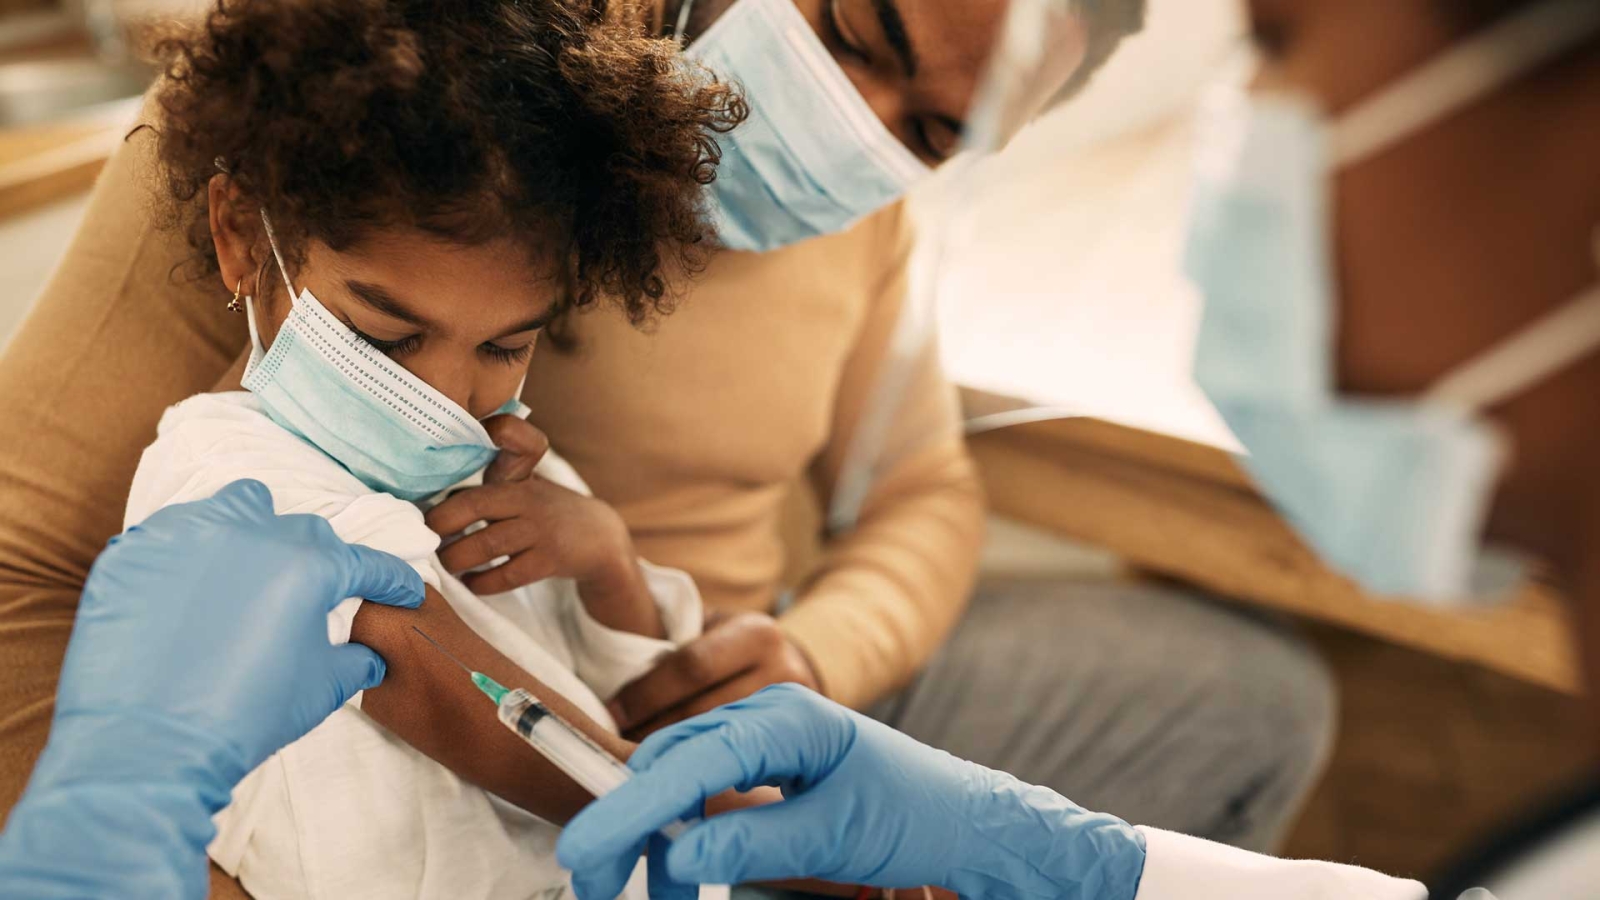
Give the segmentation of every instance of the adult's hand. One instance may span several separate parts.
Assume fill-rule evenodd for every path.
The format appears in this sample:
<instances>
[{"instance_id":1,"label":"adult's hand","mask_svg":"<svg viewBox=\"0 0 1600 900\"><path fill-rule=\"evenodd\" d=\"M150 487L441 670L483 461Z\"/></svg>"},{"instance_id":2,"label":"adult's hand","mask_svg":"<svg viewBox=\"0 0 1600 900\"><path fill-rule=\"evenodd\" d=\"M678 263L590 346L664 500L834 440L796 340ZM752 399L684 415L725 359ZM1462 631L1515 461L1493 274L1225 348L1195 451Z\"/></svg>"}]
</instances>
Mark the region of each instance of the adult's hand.
<instances>
[{"instance_id":1,"label":"adult's hand","mask_svg":"<svg viewBox=\"0 0 1600 900\"><path fill-rule=\"evenodd\" d=\"M637 741L660 729L745 698L770 685L792 683L817 691L821 687L807 656L790 640L773 617L756 611L732 614L711 613L707 618L706 630L700 637L662 658L651 671L623 688L607 706L625 735Z\"/></svg>"},{"instance_id":2,"label":"adult's hand","mask_svg":"<svg viewBox=\"0 0 1600 900\"><path fill-rule=\"evenodd\" d=\"M422 603L425 587L415 570L395 557L341 541L319 516L275 516L269 491L259 482L241 480L205 501L168 507L113 540L92 568L84 590L62 671L49 743L0 843L0 896L109 895L204 896L207 878L203 851L213 832L209 817L225 804L235 783L272 753L308 732L359 691L376 686L384 676L384 661L368 647L328 643L327 611L349 596L410 608Z\"/></svg>"},{"instance_id":3,"label":"adult's hand","mask_svg":"<svg viewBox=\"0 0 1600 900\"><path fill-rule=\"evenodd\" d=\"M692 886L815 877L838 882L894 887L932 884L968 897L1038 897L1053 900L1132 900L1145 864L1143 836L1115 817L1085 811L1058 794L946 754L795 686L776 686L715 712L661 731L642 744L629 762L638 775L579 814L561 835L557 850L560 863L574 872L573 886L580 900L610 900L619 894L646 841L670 820L700 816L706 800L722 791L768 785L782 788L785 802L726 814L700 822L670 845L663 861L652 857L651 894L657 900L691 897Z\"/></svg>"}]
</instances>

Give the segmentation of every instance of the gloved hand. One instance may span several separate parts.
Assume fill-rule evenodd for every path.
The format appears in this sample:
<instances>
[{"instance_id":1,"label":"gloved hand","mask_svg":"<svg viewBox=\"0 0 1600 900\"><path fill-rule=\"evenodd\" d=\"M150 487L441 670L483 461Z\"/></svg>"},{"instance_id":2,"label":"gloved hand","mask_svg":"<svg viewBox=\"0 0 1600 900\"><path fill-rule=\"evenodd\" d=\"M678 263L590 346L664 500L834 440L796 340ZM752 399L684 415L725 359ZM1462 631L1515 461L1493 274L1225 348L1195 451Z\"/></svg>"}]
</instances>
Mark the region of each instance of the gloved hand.
<instances>
[{"instance_id":1,"label":"gloved hand","mask_svg":"<svg viewBox=\"0 0 1600 900\"><path fill-rule=\"evenodd\" d=\"M382 658L363 645L330 646L325 615L347 596L409 608L421 604L425 589L417 572L396 557L342 542L319 516L275 516L269 491L260 482L240 480L205 501L168 507L113 540L89 573L63 666L49 743L0 843L0 896L99 895L97 885L114 885L105 896L203 896L208 882L203 850L213 834L210 817L225 804L235 783L277 750L310 731L358 691L378 685L385 673Z\"/></svg>"},{"instance_id":2,"label":"gloved hand","mask_svg":"<svg viewBox=\"0 0 1600 900\"><path fill-rule=\"evenodd\" d=\"M1087 812L1056 793L945 754L797 686L780 685L655 734L641 745L629 762L639 775L587 808L570 823L557 845L559 862L574 872L573 883L580 900L613 900L647 841L667 821L700 816L706 799L728 789L772 785L782 788L785 802L734 812L697 824L669 846L664 866L652 858L651 893L657 899L693 896L691 885L813 877L883 887L938 885L966 897L1036 897L1042 900L1132 900L1144 867L1143 837L1113 816Z\"/></svg>"}]
</instances>

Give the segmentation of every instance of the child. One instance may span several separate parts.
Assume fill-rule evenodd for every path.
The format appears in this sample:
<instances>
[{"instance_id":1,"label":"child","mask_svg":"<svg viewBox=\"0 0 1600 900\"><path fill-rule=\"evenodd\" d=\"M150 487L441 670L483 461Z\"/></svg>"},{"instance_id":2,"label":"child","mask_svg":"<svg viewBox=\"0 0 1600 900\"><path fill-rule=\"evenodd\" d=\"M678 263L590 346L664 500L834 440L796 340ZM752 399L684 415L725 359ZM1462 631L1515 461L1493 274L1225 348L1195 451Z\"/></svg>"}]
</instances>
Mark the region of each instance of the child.
<instances>
[{"instance_id":1,"label":"child","mask_svg":"<svg viewBox=\"0 0 1600 900\"><path fill-rule=\"evenodd\" d=\"M207 496L236 478L256 478L271 488L278 511L320 514L343 538L391 552L413 563L430 587L428 603L412 618L386 619L354 598L329 615L329 640L362 639L389 659L389 680L251 773L220 817L211 857L257 897L523 897L563 890L551 825L583 802L576 790L498 729L491 707L447 660L412 655L413 624L494 677L528 687L620 754L603 701L700 628L699 598L689 577L638 561L621 522L562 460L543 454L542 437L515 415L527 365L543 326L565 310L606 298L639 323L669 308L665 273L690 269L706 232L701 191L716 163L715 137L743 116L737 96L628 23L602 16L588 0L223 0L202 24L161 43L168 78L157 88L159 153L177 220L189 229L202 267L247 314L252 347L217 388L169 409L135 476L125 520L131 526L163 506ZM549 579L481 598L443 565L422 508L448 488L479 480L535 479L547 502L520 523L543 524L534 555ZM472 541L499 540L493 524Z\"/></svg>"}]
</instances>

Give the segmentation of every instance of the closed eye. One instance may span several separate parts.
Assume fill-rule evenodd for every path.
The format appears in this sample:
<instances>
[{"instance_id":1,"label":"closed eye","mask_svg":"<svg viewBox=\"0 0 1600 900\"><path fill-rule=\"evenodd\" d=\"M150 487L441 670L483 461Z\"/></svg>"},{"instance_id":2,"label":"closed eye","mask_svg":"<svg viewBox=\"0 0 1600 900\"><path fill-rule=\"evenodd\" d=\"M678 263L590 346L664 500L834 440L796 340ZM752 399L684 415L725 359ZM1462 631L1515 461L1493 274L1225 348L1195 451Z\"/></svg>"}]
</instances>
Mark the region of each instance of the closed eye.
<instances>
[{"instance_id":1,"label":"closed eye","mask_svg":"<svg viewBox=\"0 0 1600 900\"><path fill-rule=\"evenodd\" d=\"M852 43L845 37L838 0L829 0L824 17L824 25L830 41L839 47L842 54L861 64L870 64L870 57L864 49Z\"/></svg>"},{"instance_id":2,"label":"closed eye","mask_svg":"<svg viewBox=\"0 0 1600 900\"><path fill-rule=\"evenodd\" d=\"M346 323L347 327L360 339L386 355L393 356L403 356L416 351L420 347L421 335L415 334L396 340L385 340L374 337L363 332L350 323Z\"/></svg>"},{"instance_id":3,"label":"closed eye","mask_svg":"<svg viewBox=\"0 0 1600 900\"><path fill-rule=\"evenodd\" d=\"M509 365L524 364L531 358L531 354L536 344L535 340L516 348L507 348L491 342L480 345L479 351L497 362Z\"/></svg>"}]
</instances>

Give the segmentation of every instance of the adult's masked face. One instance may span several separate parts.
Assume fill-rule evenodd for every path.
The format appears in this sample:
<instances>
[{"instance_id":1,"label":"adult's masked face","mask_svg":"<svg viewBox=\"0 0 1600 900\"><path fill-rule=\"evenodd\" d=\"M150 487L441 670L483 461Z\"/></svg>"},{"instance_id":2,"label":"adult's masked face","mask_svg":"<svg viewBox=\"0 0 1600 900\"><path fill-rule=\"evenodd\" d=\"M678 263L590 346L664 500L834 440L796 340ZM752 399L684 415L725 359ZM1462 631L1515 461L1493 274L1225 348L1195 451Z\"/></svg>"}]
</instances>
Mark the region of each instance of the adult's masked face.
<instances>
[{"instance_id":1,"label":"adult's masked face","mask_svg":"<svg viewBox=\"0 0 1600 900\"><path fill-rule=\"evenodd\" d=\"M743 85L752 111L749 122L719 140L725 156L712 190L714 211L725 245L736 250L770 250L814 236L839 231L894 200L963 146L969 115L1004 27L1010 0L667 0L660 15L664 33L681 33L689 52L721 76ZM1048 33L1054 64L1062 82L1082 61L1086 30L1077 17L1061 14L1066 25Z\"/></svg>"},{"instance_id":2,"label":"adult's masked face","mask_svg":"<svg viewBox=\"0 0 1600 900\"><path fill-rule=\"evenodd\" d=\"M1331 373L1341 393L1380 398L1418 397L1448 374L1563 306L1595 283L1596 198L1600 184L1593 162L1600 147L1582 112L1600 98L1600 37L1593 36L1385 151L1342 168L1330 183L1332 275L1339 289L1331 337ZM1497 485L1487 523L1487 538L1546 559L1574 598L1592 687L1600 684L1600 490L1593 475L1600 448L1593 417L1595 391L1600 388L1600 354L1590 353L1485 411L1517 448ZM1315 0L1251 0L1251 26L1263 62L1253 87L1258 93L1294 91L1315 99L1329 116L1339 117L1448 49L1513 15L1535 9L1534 0L1481 4L1405 0L1388 3L1326 3Z\"/></svg>"}]
</instances>

